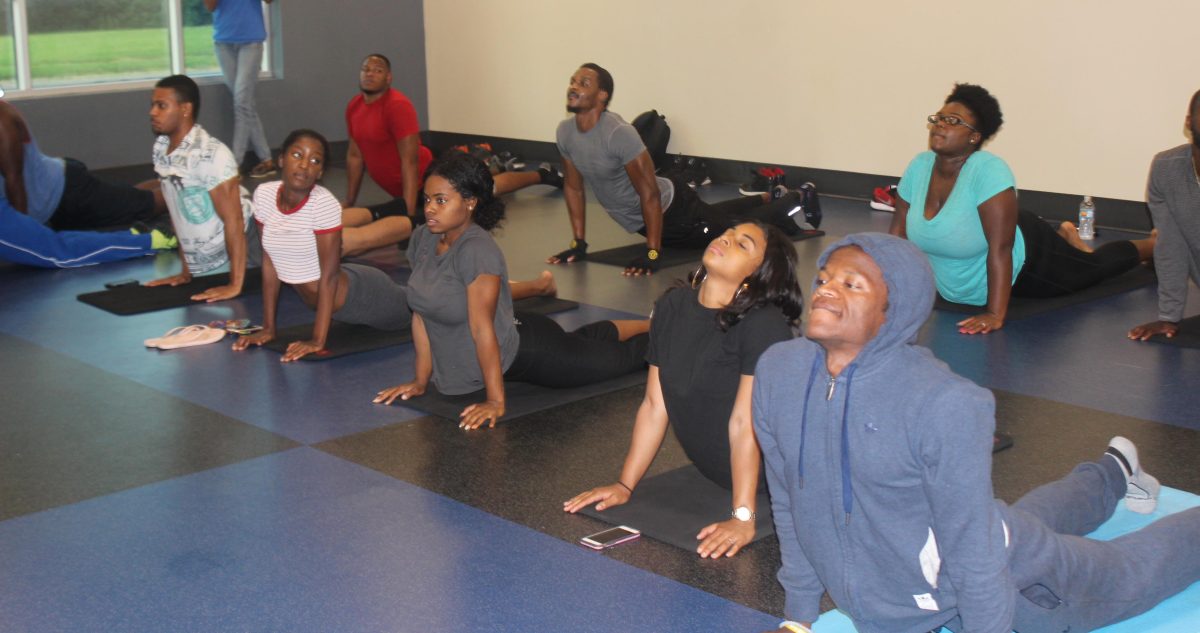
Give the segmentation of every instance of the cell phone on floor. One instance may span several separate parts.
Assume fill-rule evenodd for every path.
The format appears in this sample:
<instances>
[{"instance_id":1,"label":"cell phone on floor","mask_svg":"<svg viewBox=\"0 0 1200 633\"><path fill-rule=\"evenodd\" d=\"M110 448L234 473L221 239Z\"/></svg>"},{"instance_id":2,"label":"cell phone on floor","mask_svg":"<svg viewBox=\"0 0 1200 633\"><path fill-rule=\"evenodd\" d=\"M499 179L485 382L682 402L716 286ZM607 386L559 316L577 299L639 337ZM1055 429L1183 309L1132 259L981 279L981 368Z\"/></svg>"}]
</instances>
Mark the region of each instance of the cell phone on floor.
<instances>
[{"instance_id":1,"label":"cell phone on floor","mask_svg":"<svg viewBox=\"0 0 1200 633\"><path fill-rule=\"evenodd\" d=\"M139 285L139 281L136 279L122 279L124 280L113 281L105 283L104 285L106 289L113 289L128 286L135 286Z\"/></svg>"},{"instance_id":2,"label":"cell phone on floor","mask_svg":"<svg viewBox=\"0 0 1200 633\"><path fill-rule=\"evenodd\" d=\"M642 533L638 530L625 526L619 526L613 528L592 534L581 538L579 543L585 546L597 550L601 550L639 538Z\"/></svg>"}]
</instances>

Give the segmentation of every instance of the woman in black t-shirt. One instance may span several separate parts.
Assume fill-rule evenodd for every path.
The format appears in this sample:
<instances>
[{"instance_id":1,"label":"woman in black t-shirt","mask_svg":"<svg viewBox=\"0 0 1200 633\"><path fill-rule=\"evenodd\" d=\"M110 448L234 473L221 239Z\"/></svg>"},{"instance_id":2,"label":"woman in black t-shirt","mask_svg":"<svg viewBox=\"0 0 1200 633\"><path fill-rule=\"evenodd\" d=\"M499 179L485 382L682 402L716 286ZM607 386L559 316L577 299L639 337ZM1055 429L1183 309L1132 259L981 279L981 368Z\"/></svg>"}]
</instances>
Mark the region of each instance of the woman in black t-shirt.
<instances>
[{"instance_id":1,"label":"woman in black t-shirt","mask_svg":"<svg viewBox=\"0 0 1200 633\"><path fill-rule=\"evenodd\" d=\"M761 456L751 425L751 397L754 369L759 356L771 344L792 338L799 325L803 297L796 275L797 254L791 241L778 229L754 221L736 225L711 242L689 287L671 289L660 298L652 315L648 356L650 367L645 397L639 408L630 449L618 482L586 491L564 503L564 510L573 513L593 503L599 511L627 502L657 453L670 422L686 454L707 478L732 491L732 518L706 526L697 536L701 557L731 556L753 539L756 492L760 480Z\"/></svg>"}]
</instances>

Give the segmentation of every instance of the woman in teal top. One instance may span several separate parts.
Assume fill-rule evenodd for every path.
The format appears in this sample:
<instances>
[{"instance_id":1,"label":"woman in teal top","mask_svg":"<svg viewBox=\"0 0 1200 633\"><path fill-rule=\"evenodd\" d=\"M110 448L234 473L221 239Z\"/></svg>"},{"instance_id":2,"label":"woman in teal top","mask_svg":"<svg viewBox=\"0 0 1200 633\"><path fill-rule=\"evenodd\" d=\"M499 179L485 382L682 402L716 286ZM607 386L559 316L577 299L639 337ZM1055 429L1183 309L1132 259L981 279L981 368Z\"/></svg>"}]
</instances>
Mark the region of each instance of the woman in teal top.
<instances>
[{"instance_id":1,"label":"woman in teal top","mask_svg":"<svg viewBox=\"0 0 1200 633\"><path fill-rule=\"evenodd\" d=\"M927 255L935 274L938 291L947 301L984 307L986 311L958 322L961 333L987 333L1002 328L1010 296L1051 297L1078 291L1124 272L1153 256L1154 239L1107 243L1094 251L1081 240L1073 223L1063 222L1057 231L1031 212L1018 210L1014 176L1004 160L980 148L1002 126L1002 114L997 100L981 86L957 83L941 109L929 118L929 150L920 154L909 164L898 187L898 198L890 233L913 240Z\"/></svg>"}]
</instances>

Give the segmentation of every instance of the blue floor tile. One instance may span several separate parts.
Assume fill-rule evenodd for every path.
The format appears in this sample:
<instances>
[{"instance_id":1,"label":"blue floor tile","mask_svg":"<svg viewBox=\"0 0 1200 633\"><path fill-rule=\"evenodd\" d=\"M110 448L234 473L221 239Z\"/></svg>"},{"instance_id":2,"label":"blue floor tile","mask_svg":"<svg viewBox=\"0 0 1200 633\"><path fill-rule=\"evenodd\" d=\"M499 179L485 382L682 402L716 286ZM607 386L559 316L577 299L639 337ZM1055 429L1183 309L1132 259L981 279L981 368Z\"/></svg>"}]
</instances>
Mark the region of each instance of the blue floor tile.
<instances>
[{"instance_id":1,"label":"blue floor tile","mask_svg":"<svg viewBox=\"0 0 1200 633\"><path fill-rule=\"evenodd\" d=\"M509 522L307 447L293 450L0 523L0 610L5 630L38 631L512 631L681 632L722 630L755 631L773 627L777 619Z\"/></svg>"}]
</instances>

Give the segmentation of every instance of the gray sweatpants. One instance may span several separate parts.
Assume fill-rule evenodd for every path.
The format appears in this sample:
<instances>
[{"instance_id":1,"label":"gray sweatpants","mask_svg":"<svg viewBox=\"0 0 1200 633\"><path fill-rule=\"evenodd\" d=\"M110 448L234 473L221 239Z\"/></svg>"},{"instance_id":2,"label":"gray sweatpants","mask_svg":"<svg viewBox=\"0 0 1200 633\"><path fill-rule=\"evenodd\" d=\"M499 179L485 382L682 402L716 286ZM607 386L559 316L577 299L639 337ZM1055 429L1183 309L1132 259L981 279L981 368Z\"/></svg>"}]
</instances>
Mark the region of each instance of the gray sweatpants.
<instances>
[{"instance_id":1,"label":"gray sweatpants","mask_svg":"<svg viewBox=\"0 0 1200 633\"><path fill-rule=\"evenodd\" d=\"M1109 456L1098 461L1080 464L1072 473L1060 480L1037 488L1003 511L1010 533L1009 559L1012 576L1018 591L1014 629L1022 633L1064 632L1083 633L1126 619L1146 611L1200 579L1200 508L1176 513L1135 532L1104 542L1083 537L1108 520L1127 490L1121 467Z\"/></svg>"}]
</instances>

